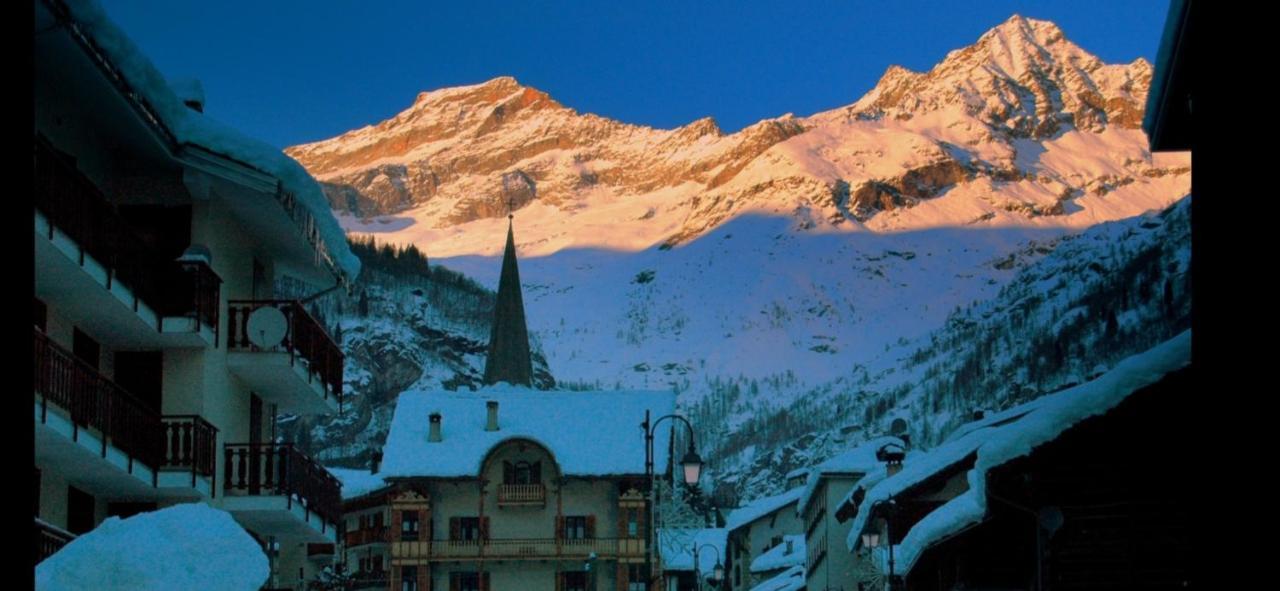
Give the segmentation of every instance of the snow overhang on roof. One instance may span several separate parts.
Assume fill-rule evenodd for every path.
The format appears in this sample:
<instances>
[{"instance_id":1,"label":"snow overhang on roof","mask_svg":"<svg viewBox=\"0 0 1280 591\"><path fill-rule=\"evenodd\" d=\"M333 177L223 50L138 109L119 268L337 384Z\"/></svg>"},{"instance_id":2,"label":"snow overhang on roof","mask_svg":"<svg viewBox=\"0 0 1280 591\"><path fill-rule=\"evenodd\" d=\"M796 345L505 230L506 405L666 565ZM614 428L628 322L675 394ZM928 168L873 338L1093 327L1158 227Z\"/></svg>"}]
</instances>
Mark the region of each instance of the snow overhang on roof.
<instances>
[{"instance_id":1,"label":"snow overhang on roof","mask_svg":"<svg viewBox=\"0 0 1280 591\"><path fill-rule=\"evenodd\" d=\"M1190 62L1193 49L1193 34L1191 0L1171 0L1149 90L1142 128L1148 134L1151 151L1183 151L1192 149L1191 113L1192 89Z\"/></svg>"},{"instance_id":2,"label":"snow overhang on roof","mask_svg":"<svg viewBox=\"0 0 1280 591\"><path fill-rule=\"evenodd\" d=\"M804 489L800 486L779 494L757 499L740 508L733 510L726 519L726 529L732 531L747 526L756 521L793 505L797 502Z\"/></svg>"},{"instance_id":3,"label":"snow overhang on roof","mask_svg":"<svg viewBox=\"0 0 1280 591\"><path fill-rule=\"evenodd\" d=\"M564 476L637 476L645 474L645 438L640 426L647 410L653 419L675 412L675 394L668 391L540 391L501 383L472 392L430 391L405 391L399 397L386 442L380 474L388 479L424 477L445 478L473 478L479 475L484 459L498 446L510 440L528 440L548 449ZM664 423L655 434L655 473L666 471L670 431ZM442 441L428 442L429 414L441 412ZM498 431L485 431L489 400L498 401Z\"/></svg>"},{"instance_id":4,"label":"snow overhang on roof","mask_svg":"<svg viewBox=\"0 0 1280 591\"><path fill-rule=\"evenodd\" d=\"M108 17L95 0L41 0L52 13L65 22L71 34L116 84L121 93L134 105L139 114L168 145L174 157L185 162L191 146L273 177L278 183L277 200L315 251L318 260L342 282L352 282L359 274L360 262L349 249L345 235L331 211L318 183L295 161L282 151L234 130L188 107L147 57Z\"/></svg>"},{"instance_id":5,"label":"snow overhang on roof","mask_svg":"<svg viewBox=\"0 0 1280 591\"><path fill-rule=\"evenodd\" d=\"M1053 440L1081 421L1107 413L1134 392L1158 382L1161 378L1190 364L1192 331L1188 330L1145 352L1129 357L1095 380L1043 397L1035 409L1012 422L975 430L961 438L943 445L914 462L904 464L903 471L883 480L868 490L861 505L865 507L901 493L922 480L952 466L967 453L975 454L974 464L967 474L969 489L948 501L913 525L895 551L898 572L906 574L925 550L986 518L986 475L991 469L1028 454L1038 447ZM860 545L860 538L868 523L870 511L859 511L846 540L847 548L854 552ZM880 546L874 556L884 561L886 546Z\"/></svg>"},{"instance_id":6,"label":"snow overhang on roof","mask_svg":"<svg viewBox=\"0 0 1280 591\"><path fill-rule=\"evenodd\" d=\"M806 574L804 565L798 565L791 567L779 574L751 588L750 591L798 591L805 588L806 580Z\"/></svg>"},{"instance_id":7,"label":"snow overhang on roof","mask_svg":"<svg viewBox=\"0 0 1280 591\"><path fill-rule=\"evenodd\" d=\"M821 480L826 477L837 475L861 474L863 479L870 477L883 477L886 471L885 464L876 458L876 453L881 447L891 444L905 447L905 443L902 439L892 436L881 436L869 440L848 451L838 454L814 467L809 473L796 507L797 515L802 515L807 508ZM915 452L908 452L908 457L912 457Z\"/></svg>"},{"instance_id":8,"label":"snow overhang on roof","mask_svg":"<svg viewBox=\"0 0 1280 591\"><path fill-rule=\"evenodd\" d=\"M807 555L804 534L784 535L783 543L777 545L763 553L751 562L749 571L753 573L767 572L798 565L806 565Z\"/></svg>"}]
</instances>

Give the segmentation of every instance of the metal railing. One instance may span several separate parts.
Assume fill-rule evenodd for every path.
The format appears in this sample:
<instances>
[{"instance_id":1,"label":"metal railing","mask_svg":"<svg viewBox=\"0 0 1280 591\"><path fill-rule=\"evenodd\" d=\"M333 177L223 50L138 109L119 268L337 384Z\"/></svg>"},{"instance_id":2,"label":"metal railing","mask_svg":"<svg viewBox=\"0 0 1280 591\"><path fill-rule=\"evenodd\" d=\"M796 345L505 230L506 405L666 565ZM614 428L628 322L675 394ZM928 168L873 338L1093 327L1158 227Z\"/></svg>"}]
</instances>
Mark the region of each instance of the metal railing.
<instances>
[{"instance_id":1,"label":"metal railing","mask_svg":"<svg viewBox=\"0 0 1280 591\"><path fill-rule=\"evenodd\" d=\"M95 368L77 358L38 329L34 329L34 386L40 402L41 420L46 420L50 403L68 412L73 426L73 438L77 438L81 429L96 430L102 439L102 456L106 457L108 444L113 445L135 460L154 470L163 464L165 456L163 443L164 429L160 414L150 409L131 394L104 376Z\"/></svg>"},{"instance_id":2,"label":"metal railing","mask_svg":"<svg viewBox=\"0 0 1280 591\"><path fill-rule=\"evenodd\" d=\"M343 353L321 324L307 312L302 304L295 300L231 300L229 306L228 349L232 351L269 352L284 352L289 353L291 364L300 358L308 364L309 376L321 380L325 387L326 397L332 395L341 403L342 399L343 365ZM264 307L274 307L286 317L286 333L279 343L263 349L250 341L247 327L249 316L255 311Z\"/></svg>"},{"instance_id":3,"label":"metal railing","mask_svg":"<svg viewBox=\"0 0 1280 591\"><path fill-rule=\"evenodd\" d=\"M193 488L198 477L209 478L215 491L216 439L218 429L198 415L167 415L162 418L165 431L164 441L165 451L164 468L190 469Z\"/></svg>"},{"instance_id":4,"label":"metal railing","mask_svg":"<svg viewBox=\"0 0 1280 591\"><path fill-rule=\"evenodd\" d=\"M297 499L309 511L317 514L329 524L338 524L341 520L341 497L339 481L329 471L295 448L293 444L247 443L225 445L224 495L286 496L291 504Z\"/></svg>"},{"instance_id":5,"label":"metal railing","mask_svg":"<svg viewBox=\"0 0 1280 591\"><path fill-rule=\"evenodd\" d=\"M376 543L384 543L388 541L388 535L389 529L385 526L371 527L347 531L344 536L344 544L348 547L353 547L361 545Z\"/></svg>"},{"instance_id":6,"label":"metal railing","mask_svg":"<svg viewBox=\"0 0 1280 591\"><path fill-rule=\"evenodd\" d=\"M642 557L644 552L644 538L594 538L574 539L538 538L531 539L443 540L409 541L393 541L391 554L393 558L441 560L501 560L524 559L584 559L593 553L599 558Z\"/></svg>"},{"instance_id":7,"label":"metal railing","mask_svg":"<svg viewBox=\"0 0 1280 591\"><path fill-rule=\"evenodd\" d=\"M42 521L36 517L34 524L36 563L41 562L59 550L75 538L76 536Z\"/></svg>"}]
</instances>

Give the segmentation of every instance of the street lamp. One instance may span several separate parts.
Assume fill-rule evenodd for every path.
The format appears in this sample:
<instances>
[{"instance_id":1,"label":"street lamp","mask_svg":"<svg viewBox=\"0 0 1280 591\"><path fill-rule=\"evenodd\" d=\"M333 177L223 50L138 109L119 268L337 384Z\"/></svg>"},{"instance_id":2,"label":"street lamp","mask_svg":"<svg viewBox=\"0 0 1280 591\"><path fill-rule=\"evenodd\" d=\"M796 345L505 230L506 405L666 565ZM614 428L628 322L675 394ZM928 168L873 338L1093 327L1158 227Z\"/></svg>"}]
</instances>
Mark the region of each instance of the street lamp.
<instances>
[{"instance_id":1,"label":"street lamp","mask_svg":"<svg viewBox=\"0 0 1280 591\"><path fill-rule=\"evenodd\" d=\"M673 414L661 417L651 423L649 411L646 410L644 422L640 425L645 435L646 455L645 466L648 489L648 517L649 525L646 529L645 570L646 588L650 588L652 584L654 533L656 501L655 495L654 452L654 437L659 423L668 419L677 419L689 429L689 447L681 461L684 481L687 486L692 486L698 483L702 466L701 458L696 452L693 427L685 417Z\"/></svg>"},{"instance_id":2,"label":"street lamp","mask_svg":"<svg viewBox=\"0 0 1280 591\"><path fill-rule=\"evenodd\" d=\"M874 502L868 509L869 514L874 514L878 507L885 506L885 541L888 547L888 577L889 587L891 591L897 588L895 576L895 567L893 550L894 546L892 539L891 521L897 510L897 505L891 495L888 499ZM880 536L878 532L868 532L862 534L863 545L873 550L879 546Z\"/></svg>"},{"instance_id":3,"label":"street lamp","mask_svg":"<svg viewBox=\"0 0 1280 591\"><path fill-rule=\"evenodd\" d=\"M720 549L710 543L694 547L694 568L695 576L698 580L698 586L700 589L702 580L701 573L701 563L699 559L699 552L702 548L711 547L716 553L716 563L712 570L712 575L710 579L712 587L719 587L724 578L724 569L720 557L721 553Z\"/></svg>"}]
</instances>

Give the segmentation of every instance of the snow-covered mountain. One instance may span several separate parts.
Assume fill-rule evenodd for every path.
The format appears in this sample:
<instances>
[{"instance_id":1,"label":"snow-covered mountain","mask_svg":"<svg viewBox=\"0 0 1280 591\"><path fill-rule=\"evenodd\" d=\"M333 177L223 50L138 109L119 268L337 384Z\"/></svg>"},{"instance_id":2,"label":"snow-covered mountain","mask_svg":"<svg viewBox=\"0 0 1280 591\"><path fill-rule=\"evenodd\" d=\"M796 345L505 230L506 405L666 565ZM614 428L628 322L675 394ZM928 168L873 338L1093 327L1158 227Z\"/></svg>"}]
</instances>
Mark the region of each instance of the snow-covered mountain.
<instances>
[{"instance_id":1,"label":"snow-covered mountain","mask_svg":"<svg viewBox=\"0 0 1280 591\"><path fill-rule=\"evenodd\" d=\"M1190 155L1150 154L1139 124L1152 70L1145 60L1109 66L1070 42L1053 23L1014 16L922 74L891 66L872 91L848 106L804 117L783 115L726 135L709 117L670 131L632 125L576 111L510 78L420 94L409 109L381 123L287 151L319 178L347 230L417 247L492 288L496 283L508 205L513 205L528 319L551 372L562 382L631 387L678 387L682 406L692 411L714 399L724 384L757 382L754 407L740 400L704 417L723 417L725 426L704 426L727 471L768 453L757 423L731 406L763 416L813 395L817 388L849 389L850 372L882 362L889 351L934 334L961 309L990 300L1071 236L1098 224L1167 209L1190 191ZM1049 300L1068 286L1042 285ZM1173 323L1174 319L1143 317L1138 322ZM813 425L815 438L831 426Z\"/></svg>"}]
</instances>

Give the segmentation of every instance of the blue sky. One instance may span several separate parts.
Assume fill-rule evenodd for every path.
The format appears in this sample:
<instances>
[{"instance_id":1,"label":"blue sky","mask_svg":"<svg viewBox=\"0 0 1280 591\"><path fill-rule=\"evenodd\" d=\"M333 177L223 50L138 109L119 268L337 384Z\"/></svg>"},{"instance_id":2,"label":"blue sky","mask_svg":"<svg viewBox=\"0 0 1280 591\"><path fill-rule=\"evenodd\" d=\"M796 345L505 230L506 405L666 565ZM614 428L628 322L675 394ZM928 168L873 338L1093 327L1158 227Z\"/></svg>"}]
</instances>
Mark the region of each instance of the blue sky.
<instances>
[{"instance_id":1,"label":"blue sky","mask_svg":"<svg viewBox=\"0 0 1280 591\"><path fill-rule=\"evenodd\" d=\"M168 77L198 77L205 86L208 114L279 147L327 138L389 117L406 108L420 91L481 82L504 74L542 90L569 107L627 122L669 128L711 115L728 132L789 111L801 116L851 103L871 88L891 63L923 71L1015 13L1057 22L1069 39L1109 63L1155 58L1169 0L1016 2L1002 0L842 2L667 1L523 2L332 1L262 0L177 1L101 0L108 13Z\"/></svg>"}]
</instances>

